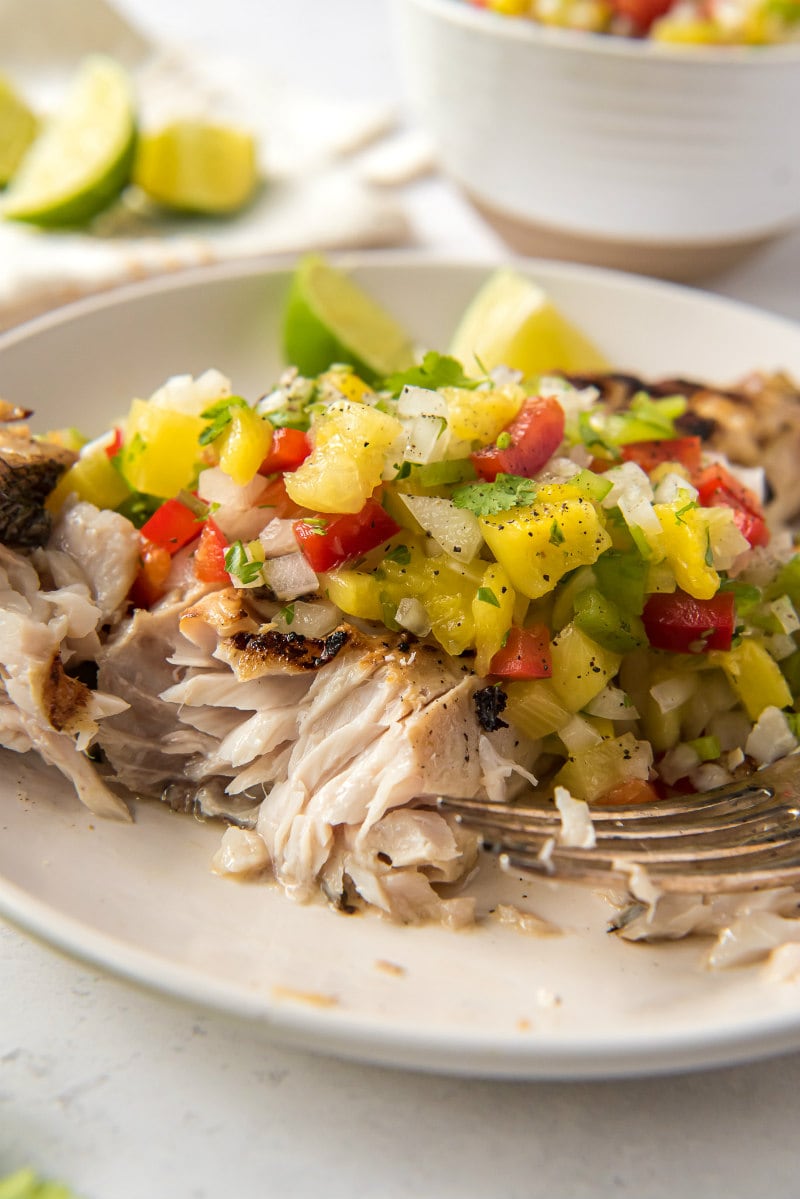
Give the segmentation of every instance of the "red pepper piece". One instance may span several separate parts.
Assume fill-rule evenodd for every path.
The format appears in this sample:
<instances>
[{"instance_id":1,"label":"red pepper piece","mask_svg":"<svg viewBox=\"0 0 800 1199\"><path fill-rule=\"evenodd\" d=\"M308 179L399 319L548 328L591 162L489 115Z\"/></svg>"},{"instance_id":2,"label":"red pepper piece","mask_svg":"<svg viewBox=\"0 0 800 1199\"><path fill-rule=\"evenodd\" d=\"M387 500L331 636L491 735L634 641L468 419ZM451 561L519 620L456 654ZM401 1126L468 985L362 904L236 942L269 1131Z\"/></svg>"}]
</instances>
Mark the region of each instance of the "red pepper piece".
<instances>
[{"instance_id":1,"label":"red pepper piece","mask_svg":"<svg viewBox=\"0 0 800 1199\"><path fill-rule=\"evenodd\" d=\"M375 499L370 498L358 514L315 518L311 520L297 520L294 525L294 533L300 548L313 570L323 572L368 552L395 535L400 527Z\"/></svg>"},{"instance_id":2,"label":"red pepper piece","mask_svg":"<svg viewBox=\"0 0 800 1199\"><path fill-rule=\"evenodd\" d=\"M622 460L635 462L648 473L664 462L678 462L692 474L701 469L701 439L695 436L688 436L683 438L650 440L628 443L621 447Z\"/></svg>"},{"instance_id":3,"label":"red pepper piece","mask_svg":"<svg viewBox=\"0 0 800 1199\"><path fill-rule=\"evenodd\" d=\"M487 481L494 481L499 472L532 478L549 460L561 444L564 436L564 411L553 397L536 397L526 401L517 416L500 435L497 442L472 454L471 459L478 474Z\"/></svg>"},{"instance_id":4,"label":"red pepper piece","mask_svg":"<svg viewBox=\"0 0 800 1199\"><path fill-rule=\"evenodd\" d=\"M123 438L121 429L116 427L113 434L113 438L105 448L107 456L111 459L115 457L120 451L123 445Z\"/></svg>"},{"instance_id":5,"label":"red pepper piece","mask_svg":"<svg viewBox=\"0 0 800 1199\"><path fill-rule=\"evenodd\" d=\"M219 528L212 519L208 519L204 524L194 558L194 574L201 581L211 583L222 583L228 581L228 574L225 568L225 551L227 547L227 541Z\"/></svg>"},{"instance_id":6,"label":"red pepper piece","mask_svg":"<svg viewBox=\"0 0 800 1199\"><path fill-rule=\"evenodd\" d=\"M142 536L150 542L165 549L172 555L200 535L203 522L191 509L176 499L170 499L160 506L141 529Z\"/></svg>"},{"instance_id":7,"label":"red pepper piece","mask_svg":"<svg viewBox=\"0 0 800 1199\"><path fill-rule=\"evenodd\" d=\"M492 656L489 671L490 675L511 679L527 679L546 678L552 676L552 662L549 629L544 625L537 625L530 628L511 627L505 645Z\"/></svg>"},{"instance_id":8,"label":"red pepper piece","mask_svg":"<svg viewBox=\"0 0 800 1199\"><path fill-rule=\"evenodd\" d=\"M612 6L617 13L628 18L636 28L638 32L646 32L656 19L666 14L673 5L674 0L612 0Z\"/></svg>"},{"instance_id":9,"label":"red pepper piece","mask_svg":"<svg viewBox=\"0 0 800 1199\"><path fill-rule=\"evenodd\" d=\"M721 592L707 600L697 599L680 590L668 594L660 593L650 595L641 614L649 642L654 648L679 653L700 653L714 649L727 650L731 648L735 618L733 592Z\"/></svg>"},{"instance_id":10,"label":"red pepper piece","mask_svg":"<svg viewBox=\"0 0 800 1199\"><path fill-rule=\"evenodd\" d=\"M769 543L770 534L765 521L761 504L756 495L742 484L737 478L720 463L713 463L694 476L692 481L697 489L700 504L705 507L725 506L733 509L735 523L751 546L764 546Z\"/></svg>"},{"instance_id":11,"label":"red pepper piece","mask_svg":"<svg viewBox=\"0 0 800 1199\"><path fill-rule=\"evenodd\" d=\"M296 470L311 452L312 447L309 439L303 431L291 428L277 428L273 433L270 448L259 469L260 474L265 475Z\"/></svg>"}]
</instances>

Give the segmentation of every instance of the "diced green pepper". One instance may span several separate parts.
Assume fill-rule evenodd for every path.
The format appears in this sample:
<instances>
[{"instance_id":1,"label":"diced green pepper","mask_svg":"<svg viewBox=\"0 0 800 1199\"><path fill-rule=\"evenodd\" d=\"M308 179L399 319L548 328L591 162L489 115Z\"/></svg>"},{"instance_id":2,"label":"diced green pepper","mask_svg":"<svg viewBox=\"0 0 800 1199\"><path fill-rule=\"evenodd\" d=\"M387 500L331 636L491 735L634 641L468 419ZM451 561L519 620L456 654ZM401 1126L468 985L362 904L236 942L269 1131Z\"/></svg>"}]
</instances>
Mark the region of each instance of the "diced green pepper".
<instances>
[{"instance_id":1,"label":"diced green pepper","mask_svg":"<svg viewBox=\"0 0 800 1199\"><path fill-rule=\"evenodd\" d=\"M576 597L574 622L585 634L605 649L618 653L625 653L648 643L642 620L638 616L625 614L619 606L607 598L595 587L580 592Z\"/></svg>"},{"instance_id":2,"label":"diced green pepper","mask_svg":"<svg viewBox=\"0 0 800 1199\"><path fill-rule=\"evenodd\" d=\"M593 567L600 591L623 611L638 616L642 613L645 601L645 587L649 566L637 551L627 551L609 550L599 558Z\"/></svg>"}]
</instances>

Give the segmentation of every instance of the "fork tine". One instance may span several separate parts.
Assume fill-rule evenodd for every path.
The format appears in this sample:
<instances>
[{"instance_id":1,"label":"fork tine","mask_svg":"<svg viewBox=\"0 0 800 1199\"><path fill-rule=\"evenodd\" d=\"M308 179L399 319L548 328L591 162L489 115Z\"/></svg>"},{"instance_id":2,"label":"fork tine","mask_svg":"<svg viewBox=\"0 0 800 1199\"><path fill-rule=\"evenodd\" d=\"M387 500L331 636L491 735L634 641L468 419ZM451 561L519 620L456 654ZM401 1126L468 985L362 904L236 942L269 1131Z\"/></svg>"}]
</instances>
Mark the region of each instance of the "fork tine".
<instances>
[{"instance_id":1,"label":"fork tine","mask_svg":"<svg viewBox=\"0 0 800 1199\"><path fill-rule=\"evenodd\" d=\"M800 756L798 752L759 772L709 792L641 805L590 809L597 843L589 849L557 844L562 817L551 801L534 795L524 806L438 796L437 807L482 835L484 848L499 856L504 869L598 884L630 880L633 872L644 867L651 882L662 891L709 894L800 884Z\"/></svg>"}]
</instances>

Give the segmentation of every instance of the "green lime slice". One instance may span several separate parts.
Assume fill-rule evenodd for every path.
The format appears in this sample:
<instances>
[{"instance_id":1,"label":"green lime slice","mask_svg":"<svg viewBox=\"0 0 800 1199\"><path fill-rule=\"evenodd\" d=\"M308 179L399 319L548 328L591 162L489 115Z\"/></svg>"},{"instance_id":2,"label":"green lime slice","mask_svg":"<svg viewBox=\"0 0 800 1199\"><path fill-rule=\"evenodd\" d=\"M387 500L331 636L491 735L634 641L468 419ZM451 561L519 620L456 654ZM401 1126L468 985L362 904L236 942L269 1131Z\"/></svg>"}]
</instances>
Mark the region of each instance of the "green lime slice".
<instances>
[{"instance_id":1,"label":"green lime slice","mask_svg":"<svg viewBox=\"0 0 800 1199\"><path fill-rule=\"evenodd\" d=\"M0 75L0 187L6 185L15 172L27 149L36 136L37 128L37 119L14 89L8 80Z\"/></svg>"},{"instance_id":2,"label":"green lime slice","mask_svg":"<svg viewBox=\"0 0 800 1199\"><path fill-rule=\"evenodd\" d=\"M450 347L450 353L460 361L467 372L481 372L502 365L521 371L526 376L534 376L554 370L577 373L609 370L609 365L600 350L576 327L561 314L540 286L512 270L504 268L493 273L476 295L465 312Z\"/></svg>"},{"instance_id":3,"label":"green lime slice","mask_svg":"<svg viewBox=\"0 0 800 1199\"><path fill-rule=\"evenodd\" d=\"M312 377L326 370L334 363L348 363L369 384L391 374L408 369L415 361L411 340L403 327L350 279L319 256L311 255L301 260L293 278L284 314L283 337L286 359L304 375Z\"/></svg>"},{"instance_id":4,"label":"green lime slice","mask_svg":"<svg viewBox=\"0 0 800 1199\"><path fill-rule=\"evenodd\" d=\"M133 180L151 199L163 206L187 212L207 214L226 214L241 209L251 198L259 181L255 140L249 132L231 127L197 121L182 120L154 133L140 135L134 163Z\"/></svg>"},{"instance_id":5,"label":"green lime slice","mask_svg":"<svg viewBox=\"0 0 800 1199\"><path fill-rule=\"evenodd\" d=\"M108 58L97 56L86 59L80 66L60 111L53 117L33 143L18 169L0 207L0 212L8 218L48 227L83 224L111 203L129 181L135 143L134 95L127 75L120 65Z\"/></svg>"}]
</instances>

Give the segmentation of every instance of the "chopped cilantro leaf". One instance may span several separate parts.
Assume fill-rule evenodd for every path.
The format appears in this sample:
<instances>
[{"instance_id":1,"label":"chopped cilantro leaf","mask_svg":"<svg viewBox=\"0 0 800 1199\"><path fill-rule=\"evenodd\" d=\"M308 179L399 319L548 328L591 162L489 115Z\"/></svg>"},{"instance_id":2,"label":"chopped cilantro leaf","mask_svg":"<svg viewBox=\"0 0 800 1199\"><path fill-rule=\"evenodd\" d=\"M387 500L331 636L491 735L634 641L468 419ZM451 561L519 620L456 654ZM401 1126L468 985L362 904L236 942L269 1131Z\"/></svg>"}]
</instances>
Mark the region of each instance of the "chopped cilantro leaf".
<instances>
[{"instance_id":1,"label":"chopped cilantro leaf","mask_svg":"<svg viewBox=\"0 0 800 1199\"><path fill-rule=\"evenodd\" d=\"M241 541L236 541L226 549L224 563L226 571L231 575L239 579L243 584L248 585L256 580L262 570L262 562L249 560L245 547Z\"/></svg>"},{"instance_id":2,"label":"chopped cilantro leaf","mask_svg":"<svg viewBox=\"0 0 800 1199\"><path fill-rule=\"evenodd\" d=\"M396 546L385 555L385 560L394 562L400 565L408 565L411 559L411 553L408 546L402 544Z\"/></svg>"},{"instance_id":3,"label":"chopped cilantro leaf","mask_svg":"<svg viewBox=\"0 0 800 1199\"><path fill-rule=\"evenodd\" d=\"M201 412L202 419L212 422L200 432L199 441L201 446L209 445L221 435L230 423L232 419L232 410L236 408L244 408L248 407L247 401L242 397L236 395L222 399Z\"/></svg>"},{"instance_id":4,"label":"chopped cilantro leaf","mask_svg":"<svg viewBox=\"0 0 800 1199\"><path fill-rule=\"evenodd\" d=\"M551 526L549 539L550 543L557 546L562 544L565 539L565 535L563 531L555 518L554 518Z\"/></svg>"},{"instance_id":5,"label":"chopped cilantro leaf","mask_svg":"<svg viewBox=\"0 0 800 1199\"><path fill-rule=\"evenodd\" d=\"M391 375L383 381L381 387L398 396L405 386L415 386L431 390L436 390L442 387L457 387L474 390L479 384L480 380L469 379L460 363L452 357L430 351L425 354L421 363L405 371Z\"/></svg>"},{"instance_id":6,"label":"chopped cilantro leaf","mask_svg":"<svg viewBox=\"0 0 800 1199\"><path fill-rule=\"evenodd\" d=\"M281 610L281 613L287 626L291 626L294 620L295 612L295 607L294 603L290 603Z\"/></svg>"},{"instance_id":7,"label":"chopped cilantro leaf","mask_svg":"<svg viewBox=\"0 0 800 1199\"><path fill-rule=\"evenodd\" d=\"M487 516L534 503L536 493L536 485L534 481L525 477L500 473L493 482L467 484L455 490L452 497L452 501L456 507L468 510L479 516Z\"/></svg>"},{"instance_id":8,"label":"chopped cilantro leaf","mask_svg":"<svg viewBox=\"0 0 800 1199\"><path fill-rule=\"evenodd\" d=\"M487 587L479 587L477 591L477 596L478 600L499 608L500 606L499 600L492 589Z\"/></svg>"},{"instance_id":9,"label":"chopped cilantro leaf","mask_svg":"<svg viewBox=\"0 0 800 1199\"><path fill-rule=\"evenodd\" d=\"M309 517L303 519L302 523L313 531L317 535L321 535L325 533L328 527L328 522L325 518L319 517Z\"/></svg>"}]
</instances>

